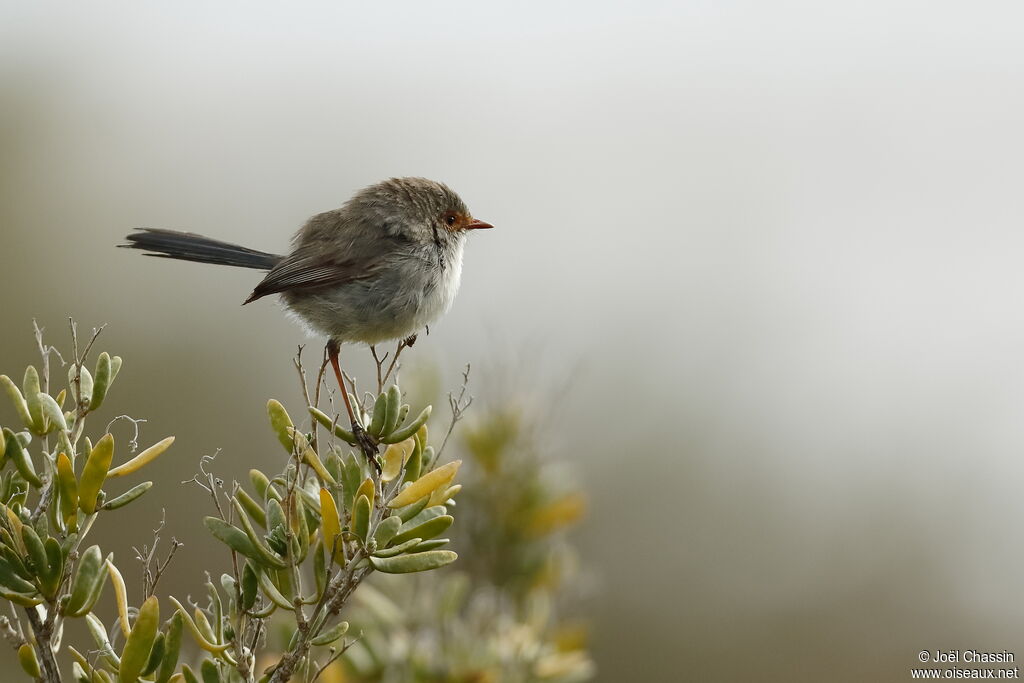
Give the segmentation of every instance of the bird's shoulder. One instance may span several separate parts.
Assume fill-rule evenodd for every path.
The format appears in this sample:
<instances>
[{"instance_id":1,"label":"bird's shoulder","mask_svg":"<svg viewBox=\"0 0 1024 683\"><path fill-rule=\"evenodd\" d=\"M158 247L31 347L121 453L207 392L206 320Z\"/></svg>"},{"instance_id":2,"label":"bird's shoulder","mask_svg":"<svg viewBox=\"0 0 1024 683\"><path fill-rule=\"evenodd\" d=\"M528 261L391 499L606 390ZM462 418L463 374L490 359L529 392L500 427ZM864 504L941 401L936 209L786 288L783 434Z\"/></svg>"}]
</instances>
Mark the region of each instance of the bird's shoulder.
<instances>
[{"instance_id":1,"label":"bird's shoulder","mask_svg":"<svg viewBox=\"0 0 1024 683\"><path fill-rule=\"evenodd\" d=\"M357 212L346 206L316 214L309 218L296 234L293 240L293 246L295 250L316 246L330 245L354 256L362 256L385 255L393 249L413 246L414 241L408 230L394 218L385 215Z\"/></svg>"}]
</instances>

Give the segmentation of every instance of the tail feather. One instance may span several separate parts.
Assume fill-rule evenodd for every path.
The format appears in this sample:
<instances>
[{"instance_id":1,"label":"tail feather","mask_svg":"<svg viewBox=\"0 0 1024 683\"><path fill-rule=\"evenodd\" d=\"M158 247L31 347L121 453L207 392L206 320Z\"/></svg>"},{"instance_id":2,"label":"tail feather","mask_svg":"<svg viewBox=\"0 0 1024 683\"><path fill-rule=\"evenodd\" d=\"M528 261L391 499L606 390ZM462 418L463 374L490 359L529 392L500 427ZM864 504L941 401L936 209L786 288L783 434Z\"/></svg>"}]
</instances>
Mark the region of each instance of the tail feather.
<instances>
[{"instance_id":1,"label":"tail feather","mask_svg":"<svg viewBox=\"0 0 1024 683\"><path fill-rule=\"evenodd\" d=\"M191 233L162 229L142 228L126 236L127 243L119 247L143 250L150 256L265 270L269 270L282 260L282 256L255 250Z\"/></svg>"}]
</instances>

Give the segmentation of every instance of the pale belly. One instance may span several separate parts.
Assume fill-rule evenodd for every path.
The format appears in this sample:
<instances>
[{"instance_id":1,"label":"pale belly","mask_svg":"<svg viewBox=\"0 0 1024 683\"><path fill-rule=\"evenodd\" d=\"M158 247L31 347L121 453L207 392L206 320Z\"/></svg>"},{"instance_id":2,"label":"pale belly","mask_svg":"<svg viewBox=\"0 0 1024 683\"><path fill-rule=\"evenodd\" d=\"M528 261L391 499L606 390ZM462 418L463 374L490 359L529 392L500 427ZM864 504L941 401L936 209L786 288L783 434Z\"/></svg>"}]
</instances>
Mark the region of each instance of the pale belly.
<instances>
[{"instance_id":1,"label":"pale belly","mask_svg":"<svg viewBox=\"0 0 1024 683\"><path fill-rule=\"evenodd\" d=\"M436 320L450 308L459 286L462 264L462 244L440 259L423 254L393 260L375 277L349 283L335 288L308 292L287 292L281 297L289 314L315 336L325 336L341 342L360 342L374 344L415 334Z\"/></svg>"}]
</instances>

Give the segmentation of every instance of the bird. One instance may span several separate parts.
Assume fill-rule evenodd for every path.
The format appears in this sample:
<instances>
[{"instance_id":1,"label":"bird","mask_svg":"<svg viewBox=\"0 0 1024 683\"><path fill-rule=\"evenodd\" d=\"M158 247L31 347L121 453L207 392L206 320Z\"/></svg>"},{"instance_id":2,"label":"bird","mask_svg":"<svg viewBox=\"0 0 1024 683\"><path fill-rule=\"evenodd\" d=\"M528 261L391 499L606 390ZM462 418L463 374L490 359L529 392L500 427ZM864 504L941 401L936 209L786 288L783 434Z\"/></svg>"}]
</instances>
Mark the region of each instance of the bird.
<instances>
[{"instance_id":1,"label":"bird","mask_svg":"<svg viewBox=\"0 0 1024 683\"><path fill-rule=\"evenodd\" d=\"M127 235L120 247L141 250L149 256L264 270L266 274L242 305L276 293L287 312L310 332L327 338L325 349L337 379L353 430L364 450L377 445L361 427L351 406L339 361L340 347L346 343L364 343L371 345L399 338L399 350L414 343L416 334L449 310L459 288L465 240L469 232L494 227L473 217L464 201L446 184L419 177L390 178L358 191L339 208L314 215L294 234L289 253L280 256L188 232L154 228L139 228Z\"/></svg>"}]
</instances>

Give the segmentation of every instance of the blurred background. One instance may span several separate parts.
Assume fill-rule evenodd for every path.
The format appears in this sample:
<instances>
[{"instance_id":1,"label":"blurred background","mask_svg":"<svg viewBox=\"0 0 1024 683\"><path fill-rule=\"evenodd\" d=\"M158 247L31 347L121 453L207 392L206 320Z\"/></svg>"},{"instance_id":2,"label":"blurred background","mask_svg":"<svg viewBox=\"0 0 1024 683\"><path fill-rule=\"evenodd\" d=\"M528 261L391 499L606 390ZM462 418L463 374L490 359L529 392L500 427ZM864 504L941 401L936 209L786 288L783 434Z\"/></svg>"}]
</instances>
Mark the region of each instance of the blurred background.
<instances>
[{"instance_id":1,"label":"blurred background","mask_svg":"<svg viewBox=\"0 0 1024 683\"><path fill-rule=\"evenodd\" d=\"M251 465L280 462L262 418L266 399L300 400L291 358L305 338L269 300L241 308L259 273L152 259L112 248L134 226L176 227L278 253L308 215L339 206L354 190L389 176L422 175L450 183L495 230L471 236L456 307L411 351L411 363L434 367L443 390L458 388L464 363L480 368L470 392L495 401L523 389L550 402L557 428L549 445L590 499L589 516L575 536L586 572L592 650L600 681L906 681L921 649L1024 650L1023 501L1024 389L1024 231L1024 46L1019 3L549 2L541 6L477 3L4 3L0 9L0 372L16 374L36 359L30 321L46 326L48 341L66 349L68 314L86 328L106 322L100 346L127 359L109 409L144 418L143 442L177 434L174 452L151 467L157 480L190 479L200 456L220 449L219 474L242 479ZM167 532L188 540L167 591L192 592L210 557L197 510L209 505L195 487L156 487L107 543L125 559L167 512ZM368 377L369 353L347 350L350 367Z\"/></svg>"}]
</instances>

